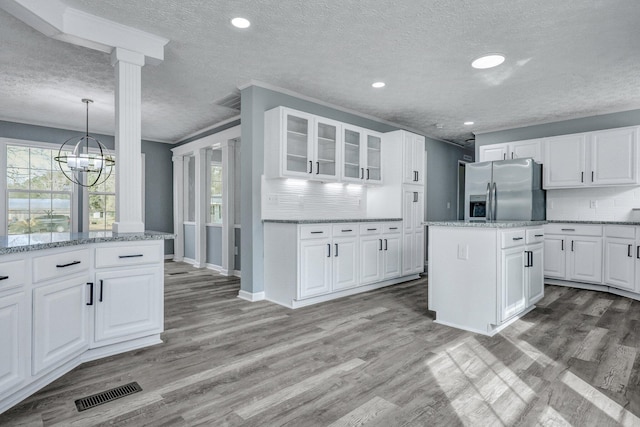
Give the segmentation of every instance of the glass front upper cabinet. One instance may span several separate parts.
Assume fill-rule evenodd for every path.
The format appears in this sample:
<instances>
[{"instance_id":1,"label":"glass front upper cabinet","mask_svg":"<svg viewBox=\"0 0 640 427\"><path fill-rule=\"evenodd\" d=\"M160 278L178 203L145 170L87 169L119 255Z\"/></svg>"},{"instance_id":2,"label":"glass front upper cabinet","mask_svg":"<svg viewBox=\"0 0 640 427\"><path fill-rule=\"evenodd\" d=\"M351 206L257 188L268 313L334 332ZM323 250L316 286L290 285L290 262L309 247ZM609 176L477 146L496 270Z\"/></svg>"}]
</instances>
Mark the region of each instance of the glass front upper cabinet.
<instances>
[{"instance_id":1,"label":"glass front upper cabinet","mask_svg":"<svg viewBox=\"0 0 640 427\"><path fill-rule=\"evenodd\" d=\"M343 168L342 179L345 181L362 182L364 176L364 167L361 161L362 157L361 141L362 133L358 130L344 127L343 155Z\"/></svg>"},{"instance_id":2,"label":"glass front upper cabinet","mask_svg":"<svg viewBox=\"0 0 640 427\"><path fill-rule=\"evenodd\" d=\"M368 134L367 139L366 173L365 180L370 181L381 181L382 177L381 170L381 137Z\"/></svg>"},{"instance_id":3,"label":"glass front upper cabinet","mask_svg":"<svg viewBox=\"0 0 640 427\"><path fill-rule=\"evenodd\" d=\"M311 138L310 134L311 126L311 117L299 116L287 113L285 116L286 127L285 144L285 168L284 173L290 175L306 176L310 173L312 164L310 153Z\"/></svg>"},{"instance_id":4,"label":"glass front upper cabinet","mask_svg":"<svg viewBox=\"0 0 640 427\"><path fill-rule=\"evenodd\" d=\"M338 144L339 128L338 124L318 118L316 119L314 148L315 162L312 166L314 178L333 180L338 179L338 170L337 166L338 158Z\"/></svg>"}]
</instances>

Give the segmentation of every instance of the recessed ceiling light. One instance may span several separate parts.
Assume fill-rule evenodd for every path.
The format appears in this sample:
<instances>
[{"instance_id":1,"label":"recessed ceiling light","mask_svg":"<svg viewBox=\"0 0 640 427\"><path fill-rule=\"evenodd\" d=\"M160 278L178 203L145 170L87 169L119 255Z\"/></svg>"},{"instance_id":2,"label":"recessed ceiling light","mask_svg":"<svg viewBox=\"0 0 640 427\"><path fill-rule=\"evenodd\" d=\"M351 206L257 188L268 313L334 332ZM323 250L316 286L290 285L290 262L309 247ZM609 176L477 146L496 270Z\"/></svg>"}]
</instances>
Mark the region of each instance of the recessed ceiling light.
<instances>
[{"instance_id":1,"label":"recessed ceiling light","mask_svg":"<svg viewBox=\"0 0 640 427\"><path fill-rule=\"evenodd\" d=\"M374 82L372 85L372 87L377 88L381 88L386 86L386 84L385 83L380 81L381 82Z\"/></svg>"},{"instance_id":2,"label":"recessed ceiling light","mask_svg":"<svg viewBox=\"0 0 640 427\"><path fill-rule=\"evenodd\" d=\"M231 19L231 24L236 27L239 28L243 29L248 28L251 24L249 20L244 18L238 17Z\"/></svg>"},{"instance_id":3,"label":"recessed ceiling light","mask_svg":"<svg viewBox=\"0 0 640 427\"><path fill-rule=\"evenodd\" d=\"M478 58L474 60L471 64L473 68L480 69L485 69L495 67L501 64L505 61L505 56L498 54L489 54L491 55L486 55Z\"/></svg>"},{"instance_id":4,"label":"recessed ceiling light","mask_svg":"<svg viewBox=\"0 0 640 427\"><path fill-rule=\"evenodd\" d=\"M470 126L468 125L472 125L475 123L472 121L466 121L465 120L464 125Z\"/></svg>"}]
</instances>

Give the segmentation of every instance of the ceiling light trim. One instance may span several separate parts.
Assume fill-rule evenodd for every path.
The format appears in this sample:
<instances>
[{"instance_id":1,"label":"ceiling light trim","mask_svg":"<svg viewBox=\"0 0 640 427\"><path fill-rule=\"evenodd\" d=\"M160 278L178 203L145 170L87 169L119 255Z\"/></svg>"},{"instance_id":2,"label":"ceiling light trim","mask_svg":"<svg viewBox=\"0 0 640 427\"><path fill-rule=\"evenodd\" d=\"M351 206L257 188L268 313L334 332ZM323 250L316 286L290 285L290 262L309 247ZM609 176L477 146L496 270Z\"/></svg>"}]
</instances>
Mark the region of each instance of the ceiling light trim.
<instances>
[{"instance_id":1,"label":"ceiling light trim","mask_svg":"<svg viewBox=\"0 0 640 427\"><path fill-rule=\"evenodd\" d=\"M501 53L487 53L480 56L475 59L471 62L471 66L475 69L479 69L481 70L493 68L498 66L504 63L506 59L505 55Z\"/></svg>"}]
</instances>

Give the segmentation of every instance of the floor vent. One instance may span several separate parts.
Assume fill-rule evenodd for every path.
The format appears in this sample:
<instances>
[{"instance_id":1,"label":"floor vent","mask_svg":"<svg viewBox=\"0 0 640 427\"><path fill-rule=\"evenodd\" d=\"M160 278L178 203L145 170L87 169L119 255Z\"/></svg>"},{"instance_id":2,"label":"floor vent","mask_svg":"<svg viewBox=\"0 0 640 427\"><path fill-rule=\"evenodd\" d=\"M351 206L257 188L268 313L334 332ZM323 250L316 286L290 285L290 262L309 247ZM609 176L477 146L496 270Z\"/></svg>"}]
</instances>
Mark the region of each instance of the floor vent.
<instances>
[{"instance_id":1,"label":"floor vent","mask_svg":"<svg viewBox=\"0 0 640 427\"><path fill-rule=\"evenodd\" d=\"M79 412L83 411L120 398L143 390L137 382L133 382L128 384L124 385L102 392L76 400L75 404Z\"/></svg>"}]
</instances>

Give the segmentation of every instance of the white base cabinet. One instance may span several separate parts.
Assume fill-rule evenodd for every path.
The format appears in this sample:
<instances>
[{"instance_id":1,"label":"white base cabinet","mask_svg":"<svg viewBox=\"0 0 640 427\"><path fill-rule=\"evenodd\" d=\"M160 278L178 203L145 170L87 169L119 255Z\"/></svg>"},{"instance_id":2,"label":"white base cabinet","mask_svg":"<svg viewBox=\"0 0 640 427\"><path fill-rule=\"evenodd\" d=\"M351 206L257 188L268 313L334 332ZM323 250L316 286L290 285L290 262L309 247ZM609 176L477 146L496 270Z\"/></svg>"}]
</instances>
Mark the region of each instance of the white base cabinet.
<instances>
[{"instance_id":1,"label":"white base cabinet","mask_svg":"<svg viewBox=\"0 0 640 427\"><path fill-rule=\"evenodd\" d=\"M5 255L0 258L0 413L83 362L159 343L163 329L164 251L164 240L146 240L142 241L93 243Z\"/></svg>"},{"instance_id":2,"label":"white base cabinet","mask_svg":"<svg viewBox=\"0 0 640 427\"><path fill-rule=\"evenodd\" d=\"M428 307L437 313L435 322L486 335L493 335L524 314L534 308L534 304L544 296L542 267L544 231L539 225L523 228L502 228L436 225L429 225L429 272Z\"/></svg>"},{"instance_id":3,"label":"white base cabinet","mask_svg":"<svg viewBox=\"0 0 640 427\"><path fill-rule=\"evenodd\" d=\"M400 221L379 222L298 224L294 222L265 221L264 232L265 299L291 308L295 308L400 282L417 278L417 275L402 275L402 226Z\"/></svg>"}]
</instances>

